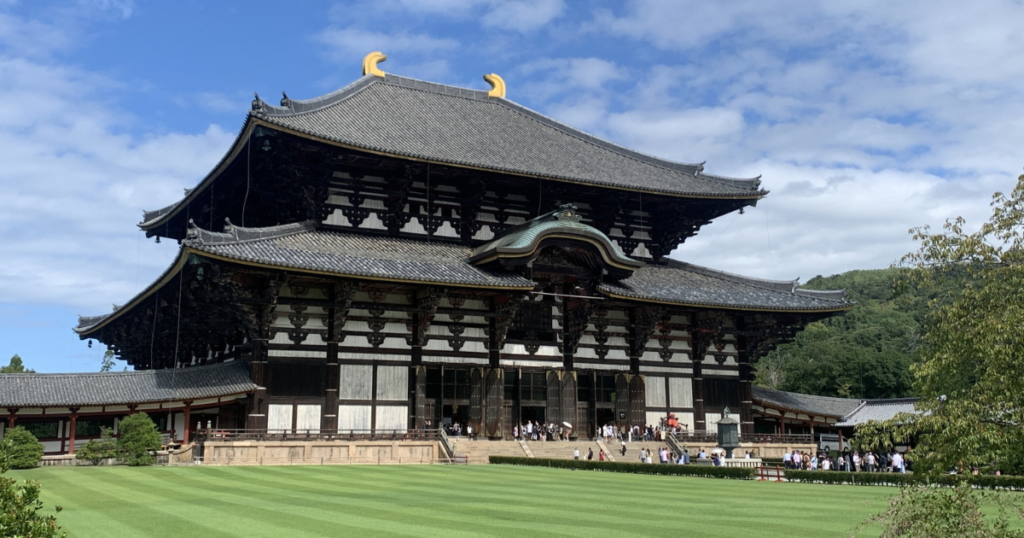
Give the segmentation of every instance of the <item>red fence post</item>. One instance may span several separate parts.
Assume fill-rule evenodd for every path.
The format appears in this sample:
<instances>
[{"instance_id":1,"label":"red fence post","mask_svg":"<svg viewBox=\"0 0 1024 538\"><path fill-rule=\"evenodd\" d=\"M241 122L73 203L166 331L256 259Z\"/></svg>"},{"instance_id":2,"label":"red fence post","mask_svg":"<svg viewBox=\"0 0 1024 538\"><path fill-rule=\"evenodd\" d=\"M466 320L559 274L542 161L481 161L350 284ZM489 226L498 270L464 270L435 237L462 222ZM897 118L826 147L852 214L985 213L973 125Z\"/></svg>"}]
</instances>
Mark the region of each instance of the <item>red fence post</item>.
<instances>
[{"instance_id":1,"label":"red fence post","mask_svg":"<svg viewBox=\"0 0 1024 538\"><path fill-rule=\"evenodd\" d=\"M781 478L782 474L782 473L778 465L776 465L776 482L782 482Z\"/></svg>"}]
</instances>

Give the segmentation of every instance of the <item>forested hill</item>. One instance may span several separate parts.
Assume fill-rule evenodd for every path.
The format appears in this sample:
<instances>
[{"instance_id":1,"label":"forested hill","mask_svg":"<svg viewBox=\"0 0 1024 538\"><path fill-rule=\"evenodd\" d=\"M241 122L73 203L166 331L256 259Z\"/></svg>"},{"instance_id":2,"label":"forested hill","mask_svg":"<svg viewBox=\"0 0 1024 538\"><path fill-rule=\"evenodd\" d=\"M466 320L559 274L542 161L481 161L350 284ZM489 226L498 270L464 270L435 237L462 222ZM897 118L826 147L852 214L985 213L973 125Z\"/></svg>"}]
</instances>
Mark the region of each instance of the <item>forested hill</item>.
<instances>
[{"instance_id":1,"label":"forested hill","mask_svg":"<svg viewBox=\"0 0 1024 538\"><path fill-rule=\"evenodd\" d=\"M896 269L877 270L858 270L827 277L816 276L802 287L812 289L845 289L849 299L858 303L849 312L807 326L792 343L784 345L759 360L756 384L766 387L808 394L857 398L886 398L911 396L912 377L909 370L920 333L920 328L927 302L910 293L894 300L894 280Z\"/></svg>"}]
</instances>

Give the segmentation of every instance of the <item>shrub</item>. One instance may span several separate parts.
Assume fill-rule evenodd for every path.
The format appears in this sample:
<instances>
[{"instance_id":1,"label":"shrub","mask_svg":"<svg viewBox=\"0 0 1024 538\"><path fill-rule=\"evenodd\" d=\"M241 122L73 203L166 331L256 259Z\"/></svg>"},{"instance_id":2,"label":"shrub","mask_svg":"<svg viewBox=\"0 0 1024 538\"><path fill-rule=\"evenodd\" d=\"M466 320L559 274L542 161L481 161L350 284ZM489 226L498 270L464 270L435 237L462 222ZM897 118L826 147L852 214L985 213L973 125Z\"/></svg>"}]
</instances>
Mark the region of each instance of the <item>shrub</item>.
<instances>
[{"instance_id":1,"label":"shrub","mask_svg":"<svg viewBox=\"0 0 1024 538\"><path fill-rule=\"evenodd\" d=\"M5 536L44 538L66 537L66 533L61 531L54 516L40 514L43 505L39 498L41 488L37 482L29 481L19 484L17 480L0 476L0 535ZM5 473L10 467L18 448L10 438L5 438L0 444L0 474ZM60 512L62 507L57 506L55 511Z\"/></svg>"},{"instance_id":2,"label":"shrub","mask_svg":"<svg viewBox=\"0 0 1024 538\"><path fill-rule=\"evenodd\" d=\"M120 437L117 442L117 451L121 459L128 464L133 466L152 465L156 460L153 452L160 448L162 439L154 423L147 414L139 412L129 416L122 420L119 425Z\"/></svg>"},{"instance_id":3,"label":"shrub","mask_svg":"<svg viewBox=\"0 0 1024 538\"><path fill-rule=\"evenodd\" d=\"M1016 476L972 475L923 475L919 474L851 472L829 471L809 471L787 470L783 472L787 480L797 482L825 484L868 485L902 486L927 485L936 485L954 487L964 482L978 488L1024 491L1024 477Z\"/></svg>"},{"instance_id":4,"label":"shrub","mask_svg":"<svg viewBox=\"0 0 1024 538\"><path fill-rule=\"evenodd\" d=\"M94 465L99 465L104 459L113 458L117 455L117 445L111 428L101 427L101 439L91 439L76 452L76 458L88 461Z\"/></svg>"},{"instance_id":5,"label":"shrub","mask_svg":"<svg viewBox=\"0 0 1024 538\"><path fill-rule=\"evenodd\" d=\"M568 469L593 470L638 474L675 475L680 476L691 476L713 478L754 479L756 469L745 467L722 467L691 465L665 464L653 464L591 461L497 456L489 456L490 464L521 465Z\"/></svg>"},{"instance_id":6,"label":"shrub","mask_svg":"<svg viewBox=\"0 0 1024 538\"><path fill-rule=\"evenodd\" d=\"M5 440L10 441L9 456L9 464L11 469L28 469L36 467L41 460L44 452L43 446L32 433L20 426L6 431Z\"/></svg>"}]
</instances>

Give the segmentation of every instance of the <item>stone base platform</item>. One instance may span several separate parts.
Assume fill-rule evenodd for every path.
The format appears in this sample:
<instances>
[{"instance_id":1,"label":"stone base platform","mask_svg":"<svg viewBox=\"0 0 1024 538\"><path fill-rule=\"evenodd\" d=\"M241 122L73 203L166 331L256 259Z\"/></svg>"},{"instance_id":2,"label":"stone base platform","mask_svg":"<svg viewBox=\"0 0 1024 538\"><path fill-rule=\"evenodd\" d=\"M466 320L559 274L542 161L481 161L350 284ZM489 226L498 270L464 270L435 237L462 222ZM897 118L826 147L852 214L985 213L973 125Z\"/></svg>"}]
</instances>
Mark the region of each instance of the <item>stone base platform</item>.
<instances>
[{"instance_id":1,"label":"stone base platform","mask_svg":"<svg viewBox=\"0 0 1024 538\"><path fill-rule=\"evenodd\" d=\"M348 464L425 464L438 463L443 455L438 441L426 440L297 440L260 441L208 441L204 443L202 463L208 465L325 465Z\"/></svg>"}]
</instances>

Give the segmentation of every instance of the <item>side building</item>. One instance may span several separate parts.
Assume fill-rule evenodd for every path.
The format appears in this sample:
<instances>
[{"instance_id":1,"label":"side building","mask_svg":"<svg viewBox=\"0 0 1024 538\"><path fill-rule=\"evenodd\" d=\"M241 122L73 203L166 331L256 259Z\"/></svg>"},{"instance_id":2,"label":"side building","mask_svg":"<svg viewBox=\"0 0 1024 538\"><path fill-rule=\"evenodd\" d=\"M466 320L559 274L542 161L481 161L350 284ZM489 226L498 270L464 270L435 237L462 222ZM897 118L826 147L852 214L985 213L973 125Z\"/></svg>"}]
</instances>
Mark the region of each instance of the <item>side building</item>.
<instances>
[{"instance_id":1,"label":"side building","mask_svg":"<svg viewBox=\"0 0 1024 538\"><path fill-rule=\"evenodd\" d=\"M360 79L333 93L303 102L284 97L278 107L256 98L240 133L220 163L176 204L145 214L141 227L148 236L180 243L179 256L157 280L110 314L79 319L78 336L105 344L136 370L192 372L227 363L244 364L254 389L244 398L244 412L221 415L220 428L278 432L400 431L460 422L487 438L509 438L513 426L527 420L570 425L575 436L592 436L599 425L655 424L671 412L691 431L713 430L725 407L740 413L743 435L753 435L753 365L761 355L790 338L808 323L850 309L842 291L801 290L796 282L748 278L671 259L666 256L716 217L751 206L767 194L757 179L734 179L704 173L703 165L678 163L646 155L588 135L508 100L500 77L489 74L490 92L446 86L383 73L371 54Z\"/></svg>"}]
</instances>

